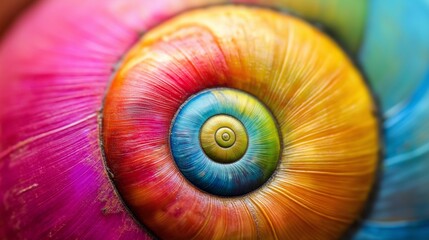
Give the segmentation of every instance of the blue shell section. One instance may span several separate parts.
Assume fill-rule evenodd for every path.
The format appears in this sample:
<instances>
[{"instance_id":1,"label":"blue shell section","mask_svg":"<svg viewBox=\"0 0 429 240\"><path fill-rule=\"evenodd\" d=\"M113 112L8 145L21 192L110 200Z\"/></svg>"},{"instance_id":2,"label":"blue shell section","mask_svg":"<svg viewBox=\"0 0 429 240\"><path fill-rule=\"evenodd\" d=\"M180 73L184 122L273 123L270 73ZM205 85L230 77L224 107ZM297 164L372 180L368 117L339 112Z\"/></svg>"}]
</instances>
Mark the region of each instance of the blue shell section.
<instances>
[{"instance_id":1,"label":"blue shell section","mask_svg":"<svg viewBox=\"0 0 429 240\"><path fill-rule=\"evenodd\" d=\"M227 98L218 99L222 94L213 94L213 91L219 90L210 90L198 94L185 103L176 116L173 122L170 137L170 146L173 157L179 169L186 178L197 187L209 193L222 196L238 196L253 191L267 181L275 169L276 163L273 169L265 167L263 162L266 158L264 153L271 150L259 140L268 138L259 129L266 121L265 117L256 114L246 116L241 109L243 105L239 103L237 98ZM220 114L224 114L232 116L241 121L247 131L248 137L248 147L246 152L241 159L235 162L228 164L217 163L206 156L200 144L199 133L203 124L211 117Z\"/></svg>"},{"instance_id":2,"label":"blue shell section","mask_svg":"<svg viewBox=\"0 0 429 240\"><path fill-rule=\"evenodd\" d=\"M381 162L381 166L377 189L375 193L373 205L362 223L353 236L354 239L429 239L429 0L374 0L369 2L367 26L359 59L380 102L384 119L385 159Z\"/></svg>"}]
</instances>

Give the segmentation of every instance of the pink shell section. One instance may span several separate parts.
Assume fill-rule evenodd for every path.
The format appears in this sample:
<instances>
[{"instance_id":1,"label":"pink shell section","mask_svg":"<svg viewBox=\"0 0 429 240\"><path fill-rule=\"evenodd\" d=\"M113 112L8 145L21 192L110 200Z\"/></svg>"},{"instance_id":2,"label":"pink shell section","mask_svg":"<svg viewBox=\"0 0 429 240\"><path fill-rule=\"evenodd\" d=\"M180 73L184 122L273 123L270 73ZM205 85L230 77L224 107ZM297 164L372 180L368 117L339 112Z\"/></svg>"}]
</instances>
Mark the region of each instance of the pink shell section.
<instances>
[{"instance_id":1,"label":"pink shell section","mask_svg":"<svg viewBox=\"0 0 429 240\"><path fill-rule=\"evenodd\" d=\"M117 195L104 167L99 141L99 114L104 96L116 65L142 32L185 9L197 6L201 1L159 0L155 1L135 0L61 0L45 0L37 3L18 21L0 45L0 239L43 239L47 238L62 239L149 239L150 235L129 214Z\"/></svg>"}]
</instances>

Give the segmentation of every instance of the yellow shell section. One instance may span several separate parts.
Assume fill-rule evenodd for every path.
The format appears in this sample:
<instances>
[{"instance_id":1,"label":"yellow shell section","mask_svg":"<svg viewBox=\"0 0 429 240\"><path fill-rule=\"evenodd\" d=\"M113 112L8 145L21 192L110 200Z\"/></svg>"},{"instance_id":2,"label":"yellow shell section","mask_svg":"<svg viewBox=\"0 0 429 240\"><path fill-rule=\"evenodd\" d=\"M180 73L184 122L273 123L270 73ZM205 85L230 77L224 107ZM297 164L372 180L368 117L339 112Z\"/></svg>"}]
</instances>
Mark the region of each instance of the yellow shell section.
<instances>
[{"instance_id":1,"label":"yellow shell section","mask_svg":"<svg viewBox=\"0 0 429 240\"><path fill-rule=\"evenodd\" d=\"M231 163L240 159L246 151L248 143L248 137L245 128L241 122L233 117L226 115L217 115L207 120L202 127L200 133L200 143L202 148L209 158L215 161L223 163Z\"/></svg>"},{"instance_id":2,"label":"yellow shell section","mask_svg":"<svg viewBox=\"0 0 429 240\"><path fill-rule=\"evenodd\" d=\"M205 206L213 207L219 214L213 210L212 215L220 216L218 220L205 222L203 226L189 224L198 228L198 237L226 238L293 239L335 239L340 237L358 217L366 201L373 184L379 151L378 125L371 96L360 74L337 44L328 37L304 21L269 10L234 6L222 6L188 12L171 20L147 33L139 44L130 52L118 74L121 79L127 72L142 63L148 66L154 66L173 60L182 61L192 65L192 56L203 56L211 62L207 67L219 72L218 85L239 89L252 94L268 106L277 120L283 143L282 155L277 171L270 181L258 190L244 196L230 199L221 199L195 192L195 201L187 200L184 205L194 208ZM181 53L173 57L155 49L159 46L189 39L193 41L192 49L185 53L184 49L174 50ZM159 212L156 216L147 220L153 228L162 227L168 217L166 213ZM228 216L220 214L221 209L234 209L244 221L230 222ZM135 206L150 199L150 193L139 194L139 190L135 188ZM223 59L215 62L215 52L220 49ZM218 61L226 64L227 72L217 67ZM188 218L197 218L196 213L189 212ZM176 223L168 222L169 229L173 229ZM249 215L254 220L249 222Z\"/></svg>"},{"instance_id":3,"label":"yellow shell section","mask_svg":"<svg viewBox=\"0 0 429 240\"><path fill-rule=\"evenodd\" d=\"M224 148L228 148L232 146L235 142L236 136L235 137L235 132L231 129L226 127L222 127L217 130L215 134L215 140L219 146L223 147Z\"/></svg>"}]
</instances>

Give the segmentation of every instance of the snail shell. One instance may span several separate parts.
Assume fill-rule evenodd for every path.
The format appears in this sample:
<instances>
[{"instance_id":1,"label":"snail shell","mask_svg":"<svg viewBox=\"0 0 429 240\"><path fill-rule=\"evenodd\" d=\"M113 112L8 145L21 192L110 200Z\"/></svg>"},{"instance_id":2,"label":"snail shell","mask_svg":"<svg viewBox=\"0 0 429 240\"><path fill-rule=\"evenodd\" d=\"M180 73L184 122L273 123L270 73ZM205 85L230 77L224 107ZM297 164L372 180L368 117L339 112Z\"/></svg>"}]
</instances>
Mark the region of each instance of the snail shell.
<instances>
[{"instance_id":1,"label":"snail shell","mask_svg":"<svg viewBox=\"0 0 429 240\"><path fill-rule=\"evenodd\" d=\"M423 238L428 234L428 178L424 173L428 169L427 152L428 132L422 131L428 123L428 46L422 41L429 33L422 25L429 17L427 3L392 1L388 7L381 1L358 1L345 5L339 1L281 1L258 2L259 7L239 6L203 7L220 1L157 1L46 1L35 4L15 25L0 46L0 217L0 237L8 239L41 238L144 239L153 237L170 238L313 238L329 239L341 237L360 216L364 203L371 202L371 210L349 236L357 239L410 237ZM338 44L325 34L299 18L322 23L349 53L358 57L380 103L384 124L386 156L373 200L368 199L375 175L380 143L375 103L361 74ZM386 24L401 22L403 13L413 12L399 28L400 38L385 28ZM280 8L299 16L278 12L264 7ZM413 46L419 54L411 54L410 48L398 46Z\"/></svg>"}]
</instances>

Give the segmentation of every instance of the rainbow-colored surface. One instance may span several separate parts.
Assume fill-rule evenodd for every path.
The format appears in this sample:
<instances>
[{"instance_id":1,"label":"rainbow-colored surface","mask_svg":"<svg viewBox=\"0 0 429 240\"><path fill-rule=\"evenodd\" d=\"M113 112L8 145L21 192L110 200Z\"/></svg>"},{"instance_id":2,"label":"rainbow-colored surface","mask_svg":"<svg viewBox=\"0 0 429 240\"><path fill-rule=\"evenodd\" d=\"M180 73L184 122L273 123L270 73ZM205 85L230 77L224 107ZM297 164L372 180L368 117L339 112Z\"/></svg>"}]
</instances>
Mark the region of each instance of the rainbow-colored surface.
<instances>
[{"instance_id":1,"label":"rainbow-colored surface","mask_svg":"<svg viewBox=\"0 0 429 240\"><path fill-rule=\"evenodd\" d=\"M125 239L148 239L154 236L168 238L234 238L238 237L332 239L347 231L347 237L355 239L426 239L429 234L429 130L429 30L429 4L427 0L232 0L61 0L40 0L19 18L0 45L0 238L13 239L44 238ZM254 96L270 111L279 131L281 150L278 167L262 187L240 196L224 197L196 188L179 169L171 152L170 131L175 115L189 99L202 91L219 87L236 89ZM382 135L378 136L374 104L360 74L348 58L355 59L366 77L380 108ZM217 11L207 14L207 5L238 4L270 8L274 11L231 7L221 14ZM383 151L375 180L376 152L380 147ZM370 185L375 182L371 198L367 199ZM108 156L109 168L105 168L104 155ZM177 19L167 20L181 13L186 14ZM322 33L327 31L338 44ZM364 215L359 214L364 205L367 209ZM314 23L318 30L308 24L306 20ZM118 193L109 178L114 180ZM188 13L193 8L202 9Z\"/></svg>"},{"instance_id":2,"label":"rainbow-colored surface","mask_svg":"<svg viewBox=\"0 0 429 240\"><path fill-rule=\"evenodd\" d=\"M328 238L341 235L357 217L363 207L373 183L379 148L377 119L374 114L375 108L368 90L360 75L347 57L331 39L301 20L264 9L229 6L195 10L172 19L147 33L126 57L107 95L104 109L103 132L107 164L115 177L114 181L121 195L139 220L162 238L203 238L212 237L222 239L251 238L291 238L295 236ZM199 139L204 123L213 117L224 114L242 122L249 140L245 155L233 163L221 164L207 156ZM203 91L215 87L225 87L242 91L223 89ZM223 125L234 120L222 119ZM234 198L216 197L242 195Z\"/></svg>"}]
</instances>

